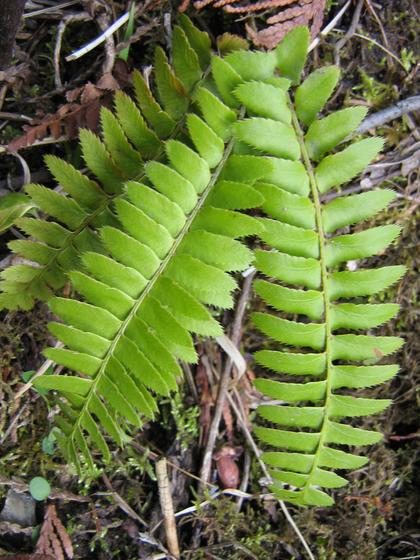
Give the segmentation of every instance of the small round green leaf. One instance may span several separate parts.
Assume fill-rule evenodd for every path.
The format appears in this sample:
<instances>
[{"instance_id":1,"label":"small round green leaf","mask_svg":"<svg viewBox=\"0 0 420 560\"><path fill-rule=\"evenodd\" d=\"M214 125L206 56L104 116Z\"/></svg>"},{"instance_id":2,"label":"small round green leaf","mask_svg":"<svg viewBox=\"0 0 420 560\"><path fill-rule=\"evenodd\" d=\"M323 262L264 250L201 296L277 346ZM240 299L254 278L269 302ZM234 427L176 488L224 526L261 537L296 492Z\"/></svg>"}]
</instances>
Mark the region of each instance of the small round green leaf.
<instances>
[{"instance_id":1,"label":"small round green leaf","mask_svg":"<svg viewBox=\"0 0 420 560\"><path fill-rule=\"evenodd\" d=\"M51 489L50 485L47 480L42 477L34 477L29 484L29 490L33 498L38 501L42 501L47 498L50 493Z\"/></svg>"}]
</instances>

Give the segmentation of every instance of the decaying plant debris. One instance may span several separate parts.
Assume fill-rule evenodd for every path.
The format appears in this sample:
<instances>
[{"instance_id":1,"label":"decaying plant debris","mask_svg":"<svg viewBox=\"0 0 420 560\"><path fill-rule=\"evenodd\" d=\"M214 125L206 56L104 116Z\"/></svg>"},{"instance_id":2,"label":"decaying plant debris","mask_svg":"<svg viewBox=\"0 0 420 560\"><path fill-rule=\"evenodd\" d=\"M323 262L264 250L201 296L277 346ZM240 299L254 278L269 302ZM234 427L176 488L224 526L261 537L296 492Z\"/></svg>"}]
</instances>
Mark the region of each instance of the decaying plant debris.
<instances>
[{"instance_id":1,"label":"decaying plant debris","mask_svg":"<svg viewBox=\"0 0 420 560\"><path fill-rule=\"evenodd\" d=\"M53 488L49 500L70 537L76 558L146 558L152 554L165 556L166 535L161 523L163 514L156 499L155 462L166 456L179 539L184 558L308 558L292 527L269 495L261 495L260 474L251 444L249 426L260 397L252 387L256 367L249 361L246 373L228 384L211 452L209 479L200 498L194 498L206 443L211 432L226 358L218 345L205 340L199 348L200 366L184 367L185 385L178 401L163 405L160 418L123 451L113 454L113 465L98 480L79 483L56 454L50 456L45 440L51 430L54 414L41 394L28 390L16 398L24 385L23 373L43 365L42 348L51 341L45 324L53 318L44 304L29 313L13 312L3 315L0 329L2 374L0 426L2 446L1 485L5 492L13 486L24 492L32 476L46 476ZM374 451L371 465L354 475L351 495L344 489L337 492L337 505L329 510L289 510L316 558L381 559L411 557L419 553L415 525L418 512L415 488L418 441L416 398L418 342L412 335L419 317L416 310L418 259L416 254L418 209L418 135L415 112L375 130L388 140L384 156L368 169L361 181L344 187L348 193L358 193L378 185L394 188L398 196L393 205L370 225L403 224L403 235L381 264L405 263L410 271L399 288L386 295L402 304L401 314L381 334L406 337L407 342L399 356L401 371L387 392L394 401L393 408L364 427L372 430L385 425L385 441ZM56 113L66 102L65 93L101 80L103 63L109 65L124 42L123 30L74 63L65 63L66 55L92 40L129 8L124 3L76 2L60 8L45 0L27 3L26 12L48 11L27 17L18 34L15 59L0 87L1 144L5 146L22 135L22 123ZM339 24L325 38L314 54L313 65L339 60L345 82L329 106L336 109L340 103L368 106L374 112L415 94L416 59L412 47L414 27L411 1L378 5L371 2L351 3ZM131 41L128 69L151 65L154 44L170 44L168 14L175 20L179 3L154 2L139 4L135 30L149 26L150 31ZM48 174L42 163L42 154L48 151L79 165L75 142L41 145L20 151L36 181L48 182ZM216 36L225 31L243 33L241 14L223 14L222 10L196 10L192 4L187 12ZM28 555L34 560L36 547L27 529L0 524L0 554ZM21 165L13 155L2 155L0 193L21 189ZM248 312L263 310L256 300L238 326L240 344L250 352L262 349L262 336L250 326ZM56 88L52 53L57 45L57 29L67 21L58 56L62 88ZM9 264L6 243L19 234L15 229L2 236L2 266ZM223 490L222 478L231 476L240 480L236 493ZM333 19L345 2L336 7L326 7L323 26ZM40 529L49 509L40 506L36 522ZM230 330L236 317L229 312L223 318L224 326ZM220 460L230 462L225 476ZM401 62L390 63L389 51ZM257 13L255 30L263 25ZM83 12L83 19L71 18Z\"/></svg>"},{"instance_id":2,"label":"decaying plant debris","mask_svg":"<svg viewBox=\"0 0 420 560\"><path fill-rule=\"evenodd\" d=\"M199 0L193 2L194 8L199 11L207 7L215 9L223 9L226 13L249 18L262 15L262 19L268 25L264 26L247 23L245 26L248 36L255 46L271 49L275 47L291 29L298 25L305 25L309 27L313 38L317 36L321 29L326 1L322 0L266 0L254 2L240 2L236 0ZM180 7L180 11L184 11L190 6L191 0L185 0Z\"/></svg>"}]
</instances>

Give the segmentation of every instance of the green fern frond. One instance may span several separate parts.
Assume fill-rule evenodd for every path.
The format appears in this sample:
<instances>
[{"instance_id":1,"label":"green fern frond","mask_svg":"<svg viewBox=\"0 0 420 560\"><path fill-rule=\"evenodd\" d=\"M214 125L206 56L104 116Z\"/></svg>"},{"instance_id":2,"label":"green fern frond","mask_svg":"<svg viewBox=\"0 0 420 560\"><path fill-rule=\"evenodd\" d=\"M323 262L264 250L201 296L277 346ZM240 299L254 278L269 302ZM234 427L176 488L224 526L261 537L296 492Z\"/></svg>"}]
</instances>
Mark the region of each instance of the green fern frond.
<instances>
[{"instance_id":1,"label":"green fern frond","mask_svg":"<svg viewBox=\"0 0 420 560\"><path fill-rule=\"evenodd\" d=\"M329 505L333 500L323 489L342 487L347 481L331 470L360 468L368 459L335 446L369 445L379 440L380 434L351 426L346 419L378 413L389 405L389 400L347 395L348 389L369 388L391 378L398 369L396 365L376 365L382 356L392 355L402 344L401 339L362 334L395 316L397 305L364 303L359 298L378 294L401 278L405 267L396 266L350 271L343 264L382 252L399 235L399 227L383 226L355 232L337 231L365 221L386 207L396 194L389 190L376 190L323 202L322 195L352 179L375 157L382 145L381 139L364 139L342 149L341 145L357 128L365 113L363 108L348 108L318 119L339 77L336 68L315 71L300 85L309 38L307 29L297 27L274 52L233 51L223 58L211 54L209 39L183 16L174 34L173 68L160 48L155 58L158 102L140 73L134 75L135 102L122 93L116 94L115 113L102 110L103 141L88 131L80 133L83 156L94 181L57 158L48 158L48 165L67 196L34 184L26 189L46 219L20 218L19 225L32 239L13 241L11 246L27 261L3 271L1 303L8 307L30 307L35 299L49 300L69 279L74 291L71 298L53 297L50 310L62 321L50 324L51 332L64 346L47 349L46 356L75 374L45 375L36 380L36 386L59 392L58 440L65 456L79 470L95 471L98 462L111 460L110 439L123 446L133 429L156 415L158 398L175 390L181 371L177 361L196 362L193 335L218 336L222 332L214 311L232 307L236 283L232 273L247 268L255 257L240 238L258 234L265 247L256 251L254 264L263 277L255 282L255 290L273 311L253 314L254 323L274 344L256 354L257 363L275 373L274 379L258 378L255 386L267 397L290 404L260 406L259 416L273 425L256 427L257 436L276 450L264 452L263 459L272 469L273 491L278 497L300 505ZM260 207L265 216L251 216L241 211Z\"/></svg>"},{"instance_id":2,"label":"green fern frond","mask_svg":"<svg viewBox=\"0 0 420 560\"><path fill-rule=\"evenodd\" d=\"M225 83L214 56L210 65L217 69L217 81L212 71L206 79L213 92L201 86L196 93L196 102L201 114L191 113L187 115L181 140L172 138L163 142L165 157L144 162L142 181L127 180L122 194L114 196L109 220L96 226L94 234L99 247L84 250L81 255L82 267L75 267L68 276L78 296L71 298L54 297L50 302L51 311L62 321L50 324L52 334L63 343L63 347L48 349L44 354L56 363L75 372L75 376L47 375L36 380L36 386L58 391L61 413L56 420L63 434L59 441L65 455L81 472L83 466L94 472L99 451L106 462L110 457L108 437L120 445L126 441L133 426L140 427L144 420L153 418L157 410L157 398L177 389L177 377L181 375L178 360L194 363L197 359L192 335L217 336L222 334L222 329L209 308L232 308L236 282L230 273L245 270L253 260L253 253L238 239L263 232L261 220L237 211L261 206L265 198L253 186L256 181L264 180L276 172L271 158L235 154L236 140L232 134L233 124L244 122L244 108L227 106L216 82ZM118 158L124 168L131 168L134 160L120 133L118 119L106 110L103 115L103 126L115 131L107 145L109 151L125 153ZM165 90L161 97L175 119L174 98ZM80 209L70 206L68 221L78 224ZM165 74L170 72L166 62L159 53L160 60ZM224 65L222 71L231 74Z\"/></svg>"},{"instance_id":3,"label":"green fern frond","mask_svg":"<svg viewBox=\"0 0 420 560\"><path fill-rule=\"evenodd\" d=\"M276 450L264 452L262 459L271 468L272 490L280 498L299 505L329 505L334 501L323 489L342 487L348 482L329 469L357 469L369 459L335 447L369 445L379 441L382 434L350 426L346 419L378 413L389 405L391 401L349 396L341 393L341 389L371 387L389 379L399 370L397 365L375 365L381 358L397 351L404 342L399 338L359 334L363 330L373 328L397 315L398 304L369 304L344 300L377 294L398 280L404 272L404 267L398 266L351 271L340 270L344 263L378 254L397 238L401 228L393 225L372 228L355 233L339 232L342 228L365 221L387 206L396 195L390 190L379 190L338 198L323 204L322 195L356 176L377 154L383 143L378 137L361 140L343 149L337 146L356 130L366 113L365 108L348 108L319 119L317 115L330 96L338 79L338 70L332 67L315 71L300 85L300 75L304 65L308 35L306 29L300 28L290 33L276 51L279 68L297 86L294 92L285 94L260 81L240 85L234 93L253 115L233 125L234 135L252 149L267 156L280 158L273 168L287 171L253 186L264 198L263 209L267 217L259 219L265 228L261 238L268 247L256 251L256 268L270 280L258 279L255 283L255 291L275 312L253 313L253 322L262 333L280 345L277 350L263 350L255 354L256 362L279 376L292 376L296 381L259 378L254 385L267 397L289 403L284 405L261 405L257 413L273 427L256 427L255 431L260 440ZM331 155L326 155L333 149L340 150Z\"/></svg>"},{"instance_id":4,"label":"green fern frond","mask_svg":"<svg viewBox=\"0 0 420 560\"><path fill-rule=\"evenodd\" d=\"M161 160L165 155L164 140L177 137L182 133L187 109L192 105L192 97L208 73L210 61L210 41L207 35L195 28L184 15L175 30L173 40L174 68L170 67L165 54L159 47L156 51L154 78L157 96L162 103L162 107L139 72L134 73L135 102L123 92L117 92L115 99L115 114L104 108L101 112L102 140L90 131L82 130L80 136L82 155L92 179L87 177L72 166L53 156L47 156L46 164L60 188L60 193L37 185L28 185L26 189L39 211L41 219L22 218L17 221L18 227L32 239L27 241L11 242L10 248L24 259L23 263L2 272L0 286L0 308L31 308L37 300L47 301L66 284L68 271L81 268L81 254L90 250L97 251L100 245L97 234L98 227L107 224L114 227L117 223L112 212L113 200L126 197L124 185L128 180L142 180L145 172L144 165L149 160Z\"/></svg>"}]
</instances>

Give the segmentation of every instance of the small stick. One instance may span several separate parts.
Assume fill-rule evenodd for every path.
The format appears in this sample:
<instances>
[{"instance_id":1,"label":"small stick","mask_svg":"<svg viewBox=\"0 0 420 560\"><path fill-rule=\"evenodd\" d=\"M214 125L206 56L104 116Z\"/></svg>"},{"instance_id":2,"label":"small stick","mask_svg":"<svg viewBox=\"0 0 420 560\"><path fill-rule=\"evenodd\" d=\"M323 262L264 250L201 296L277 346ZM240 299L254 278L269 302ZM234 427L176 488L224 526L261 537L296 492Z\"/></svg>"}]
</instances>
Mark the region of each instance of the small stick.
<instances>
[{"instance_id":1,"label":"small stick","mask_svg":"<svg viewBox=\"0 0 420 560\"><path fill-rule=\"evenodd\" d=\"M61 79L60 70L60 56L62 44L63 37L66 29L68 25L74 22L83 21L87 21L92 19L87 12L83 12L79 13L71 14L62 19L58 25L53 60L55 76L55 87L60 90L64 87Z\"/></svg>"},{"instance_id":2,"label":"small stick","mask_svg":"<svg viewBox=\"0 0 420 560\"><path fill-rule=\"evenodd\" d=\"M271 476L265 464L261 458L261 453L244 420L239 409L231 395L227 392L227 398L231 407L235 413L239 424L242 430L244 435L256 457L259 464L267 480L271 481ZM303 546L310 560L316 560L309 546L300 530L289 511L286 505L282 500L277 499L285 517Z\"/></svg>"},{"instance_id":3,"label":"small stick","mask_svg":"<svg viewBox=\"0 0 420 560\"><path fill-rule=\"evenodd\" d=\"M61 9L67 7L74 5L79 3L80 0L69 0L69 1L58 4L56 6L52 6L44 8L30 12L24 13L23 17L21 18L25 19L51 12L60 12Z\"/></svg>"},{"instance_id":4,"label":"small stick","mask_svg":"<svg viewBox=\"0 0 420 560\"><path fill-rule=\"evenodd\" d=\"M244 459L242 473L242 478L239 490L246 493L247 488L249 483L251 464L251 456L248 449L245 449L244 455ZM239 496L236 501L237 501L236 508L238 512L241 510L244 499L244 496Z\"/></svg>"},{"instance_id":5,"label":"small stick","mask_svg":"<svg viewBox=\"0 0 420 560\"><path fill-rule=\"evenodd\" d=\"M352 20L349 28L345 34L336 44L334 49L335 51L335 64L339 67L339 52L355 33L359 23L362 9L364 4L364 0L359 0L354 11Z\"/></svg>"},{"instance_id":6,"label":"small stick","mask_svg":"<svg viewBox=\"0 0 420 560\"><path fill-rule=\"evenodd\" d=\"M405 114L411 112L420 111L420 95L416 96L413 96L400 101L393 105L375 113L367 117L361 124L357 130L357 134L363 134L370 130L381 126L392 120L399 118Z\"/></svg>"},{"instance_id":7,"label":"small stick","mask_svg":"<svg viewBox=\"0 0 420 560\"><path fill-rule=\"evenodd\" d=\"M351 4L351 0L348 1L341 9L337 14L322 30L319 35L324 37L331 31L344 15L348 8ZM310 52L318 45L320 41L319 36L312 41L309 47L308 52Z\"/></svg>"},{"instance_id":8,"label":"small stick","mask_svg":"<svg viewBox=\"0 0 420 560\"><path fill-rule=\"evenodd\" d=\"M203 481L199 487L203 491L203 482L207 483L210 477L212 458L214 448L218 434L221 419L224 405L234 363L232 359L228 357L219 382L219 387L217 400L207 442L204 452L202 465L199 478ZM244 278L243 289L237 305L236 313L233 324L231 340L235 346L239 345L241 334L241 328L242 322L252 287L252 283L255 273L255 271Z\"/></svg>"},{"instance_id":9,"label":"small stick","mask_svg":"<svg viewBox=\"0 0 420 560\"><path fill-rule=\"evenodd\" d=\"M117 54L119 53L131 45L139 40L144 35L150 32L153 28L159 25L153 21L149 23L139 27L136 30L131 36L130 38L125 41L118 43L115 47L115 53Z\"/></svg>"},{"instance_id":10,"label":"small stick","mask_svg":"<svg viewBox=\"0 0 420 560\"><path fill-rule=\"evenodd\" d=\"M8 427L1 438L0 439L0 445L3 445L18 422L23 413L28 409L29 403L27 402L20 408L11 421Z\"/></svg>"},{"instance_id":11,"label":"small stick","mask_svg":"<svg viewBox=\"0 0 420 560\"><path fill-rule=\"evenodd\" d=\"M125 512L128 516L137 521L146 527L148 527L147 522L140 517L122 497L113 487L111 482L107 475L104 472L102 475L102 479L107 489L111 492L114 499L117 504L121 510Z\"/></svg>"},{"instance_id":12,"label":"small stick","mask_svg":"<svg viewBox=\"0 0 420 560\"><path fill-rule=\"evenodd\" d=\"M109 20L108 15L105 13L98 17L97 22L101 30L106 34L104 47L105 49L105 60L103 64L102 71L103 74L111 73L114 66L116 54L115 51L115 43L113 35L114 34L108 33L109 27Z\"/></svg>"},{"instance_id":13,"label":"small stick","mask_svg":"<svg viewBox=\"0 0 420 560\"><path fill-rule=\"evenodd\" d=\"M31 123L33 119L32 118L22 114L18 114L10 112L6 112L0 111L0 119L19 121L27 123Z\"/></svg>"},{"instance_id":14,"label":"small stick","mask_svg":"<svg viewBox=\"0 0 420 560\"><path fill-rule=\"evenodd\" d=\"M14 398L15 402L17 400L25 393L30 389L31 389L35 380L44 374L45 374L48 369L55 364L52 359L48 359L44 361L44 362L33 376L16 394ZM57 348L61 348L65 345L59 340L54 347Z\"/></svg>"},{"instance_id":15,"label":"small stick","mask_svg":"<svg viewBox=\"0 0 420 560\"><path fill-rule=\"evenodd\" d=\"M156 473L161 507L164 519L167 545L169 551L176 559L180 558L180 552L177 533L174 511L167 472L166 459L163 458L156 463Z\"/></svg>"},{"instance_id":16,"label":"small stick","mask_svg":"<svg viewBox=\"0 0 420 560\"><path fill-rule=\"evenodd\" d=\"M380 43L373 39L365 35L358 33L354 33L354 36L365 40L373 44L382 50L386 53L398 63L404 70L408 75L408 72L403 63L402 60L391 51L384 46Z\"/></svg>"},{"instance_id":17,"label":"small stick","mask_svg":"<svg viewBox=\"0 0 420 560\"><path fill-rule=\"evenodd\" d=\"M199 398L191 369L189 365L185 362L181 362L181 366L184 373L191 392L196 403L199 403Z\"/></svg>"},{"instance_id":18,"label":"small stick","mask_svg":"<svg viewBox=\"0 0 420 560\"><path fill-rule=\"evenodd\" d=\"M368 9L376 21L378 25L385 44L386 48L390 49L390 47L386 33L381 21L372 4L370 0L365 0L366 5ZM393 67L393 63L392 58L388 56L388 60L390 67Z\"/></svg>"},{"instance_id":19,"label":"small stick","mask_svg":"<svg viewBox=\"0 0 420 560\"><path fill-rule=\"evenodd\" d=\"M117 30L128 21L129 17L129 12L127 12L119 18L108 28L100 35L92 41L79 49L75 51L66 57L65 61L70 61L75 60L83 56L95 48L103 42L109 37Z\"/></svg>"}]
</instances>

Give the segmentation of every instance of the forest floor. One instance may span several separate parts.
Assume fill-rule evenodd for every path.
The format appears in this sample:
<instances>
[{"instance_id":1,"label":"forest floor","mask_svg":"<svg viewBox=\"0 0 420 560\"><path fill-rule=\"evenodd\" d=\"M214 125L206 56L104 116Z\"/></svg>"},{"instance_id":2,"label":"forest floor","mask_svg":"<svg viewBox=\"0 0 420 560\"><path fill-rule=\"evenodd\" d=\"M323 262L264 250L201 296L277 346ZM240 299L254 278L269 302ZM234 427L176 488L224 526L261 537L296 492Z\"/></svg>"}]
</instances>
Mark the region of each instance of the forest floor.
<instances>
[{"instance_id":1,"label":"forest floor","mask_svg":"<svg viewBox=\"0 0 420 560\"><path fill-rule=\"evenodd\" d=\"M46 326L51 317L47 306L38 304L33 311L0 314L0 447L0 512L12 490L22 495L32 477L43 476L53 488L47 503L54 505L62 524L60 548L70 550L65 532L72 544L74 559L120 560L165 558L166 537L157 496L155 464L161 456L167 457L173 505L178 516L178 535L183 559L305 559L309 557L276 501L264 494L258 462L244 434L240 412L227 403L215 442L210 483L202 496L198 492L198 477L218 390L218 380L225 358L219 347L207 340L199 344L200 363L187 373L187 381L174 401L162 403L160 416L122 451L115 452L113 462L96 480L79 480L54 448L52 421L54 410L44 395L30 390L15 398L29 376L43 364L42 349L52 341ZM413 112L374 130L387 139L384 154L358 181L346 188L353 192L380 185L394 188L399 198L374 222L401 224L404 232L380 263L404 263L409 270L398 287L387 291L401 306L401 313L382 332L405 337L406 343L397 357L402 369L394 380L372 393L394 400L391 408L369 422L385 432L384 441L370 450L371 462L350 476L351 484L333 493L337 504L330 508L308 509L287 508L317 560L398 560L420 558L419 493L419 427L418 423L419 343L418 272L420 256L418 244L420 133ZM127 1L75 0L70 2L28 1L26 15L17 37L17 49L11 72L0 85L0 145L4 146L24 133L23 126L66 105L75 89L100 80L104 67L113 62L112 40L73 62L65 62L65 56L95 37L129 7ZM365 105L374 113L416 94L416 72L418 68L418 4L413 0L389 0L385 2L350 1L344 14L309 57L313 67L336 62L342 70L342 82L329 107ZM36 144L20 151L21 159L4 152L0 154L0 195L20 190L25 180L53 186L42 159L45 153L53 153L79 165L81 157L75 140L55 142L46 135ZM123 82L132 67L143 68L151 63L154 45L168 46L170 23L176 19L178 2L153 1L137 18L127 64L117 69ZM37 503L33 521L27 528L7 520L0 521L0 554L32 554L35 550L40 528L47 512L46 503ZM207 8L199 12L191 6L187 13L214 37L226 32L245 35L243 18ZM248 371L237 384L231 398L238 399L246 420L253 417L258 396L252 388L255 367L247 353ZM217 491L226 468L238 467L241 496ZM242 345L249 352L261 348L262 341L249 323L246 313L241 323ZM13 228L0 237L0 261L2 269L11 261L6 243L20 234ZM323 26L333 19L345 2L328 2ZM221 320L230 333L235 312L225 314ZM114 38L117 44L123 40L121 29Z\"/></svg>"}]
</instances>

